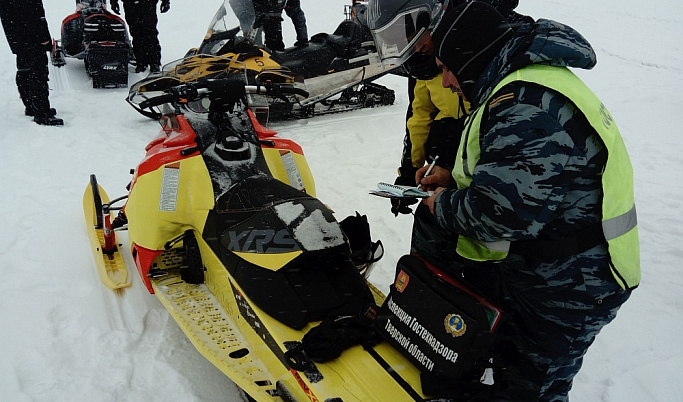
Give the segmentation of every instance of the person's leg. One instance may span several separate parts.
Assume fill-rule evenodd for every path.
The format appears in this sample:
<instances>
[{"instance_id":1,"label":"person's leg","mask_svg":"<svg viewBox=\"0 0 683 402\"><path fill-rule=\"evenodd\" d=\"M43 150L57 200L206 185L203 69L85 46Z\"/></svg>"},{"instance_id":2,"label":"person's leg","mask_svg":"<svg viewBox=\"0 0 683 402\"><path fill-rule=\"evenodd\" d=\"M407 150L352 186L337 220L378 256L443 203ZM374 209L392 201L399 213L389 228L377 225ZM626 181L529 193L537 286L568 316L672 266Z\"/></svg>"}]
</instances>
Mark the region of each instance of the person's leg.
<instances>
[{"instance_id":1,"label":"person's leg","mask_svg":"<svg viewBox=\"0 0 683 402\"><path fill-rule=\"evenodd\" d=\"M17 68L16 81L20 96L26 108L26 114L32 116L39 114L46 114L50 113L48 77L48 59L46 53L41 50L33 50L28 49L24 52L17 54Z\"/></svg>"},{"instance_id":2,"label":"person's leg","mask_svg":"<svg viewBox=\"0 0 683 402\"><path fill-rule=\"evenodd\" d=\"M144 40L144 48L146 51L148 59L147 60L151 70L157 70L161 64L161 48L158 36L159 34L157 27L158 23L157 8L158 1L154 1L144 2L140 3L140 14L142 17L141 29Z\"/></svg>"},{"instance_id":3,"label":"person's leg","mask_svg":"<svg viewBox=\"0 0 683 402\"><path fill-rule=\"evenodd\" d=\"M16 82L17 88L21 99L26 109L26 115L34 115L35 111L32 103L31 88L31 67L30 56L25 53L18 53L16 56L16 67L17 65Z\"/></svg>"},{"instance_id":4,"label":"person's leg","mask_svg":"<svg viewBox=\"0 0 683 402\"><path fill-rule=\"evenodd\" d=\"M27 51L17 55L17 69L16 82L22 101L25 106L25 114L34 117L35 122L42 125L63 125L63 120L56 117L56 110L50 107L48 79L49 79L48 64L48 58L46 52L42 49L27 49Z\"/></svg>"},{"instance_id":5,"label":"person's leg","mask_svg":"<svg viewBox=\"0 0 683 402\"><path fill-rule=\"evenodd\" d=\"M285 11L288 16L292 21L296 32L296 39L295 46L300 46L305 45L308 41L308 36L305 15L300 5L300 0L288 0L285 7Z\"/></svg>"},{"instance_id":6,"label":"person's leg","mask_svg":"<svg viewBox=\"0 0 683 402\"><path fill-rule=\"evenodd\" d=\"M282 19L280 15L282 10L276 10L268 0L253 0L253 2L256 18L254 26L257 28L262 28L264 33L265 45L268 48L272 50L282 50L285 48L282 36L282 30L281 23Z\"/></svg>"},{"instance_id":7,"label":"person's leg","mask_svg":"<svg viewBox=\"0 0 683 402\"><path fill-rule=\"evenodd\" d=\"M615 317L617 311L631 293L623 291L613 279L606 262L597 263L589 258L571 260L565 264L549 263L527 263L529 258L516 257L500 266L502 278L500 296L494 296L492 301L504 310L506 318L499 328L494 345L494 357L503 367L500 378L502 386L498 399L503 400L534 400L546 402L566 402L574 378L580 369L585 353L601 329ZM564 277L563 283L557 281Z\"/></svg>"},{"instance_id":8,"label":"person's leg","mask_svg":"<svg viewBox=\"0 0 683 402\"><path fill-rule=\"evenodd\" d=\"M279 51L284 50L285 46L283 41L281 21L276 18L268 18L263 22L263 27L265 40L265 44L269 49Z\"/></svg>"},{"instance_id":9,"label":"person's leg","mask_svg":"<svg viewBox=\"0 0 683 402\"><path fill-rule=\"evenodd\" d=\"M146 27L147 20L145 14L147 5L133 2L123 2L125 17L132 39L133 54L136 60L136 72L144 72L150 64L153 59L150 58L147 42L148 30ZM155 17L156 19L156 11L154 10Z\"/></svg>"}]
</instances>

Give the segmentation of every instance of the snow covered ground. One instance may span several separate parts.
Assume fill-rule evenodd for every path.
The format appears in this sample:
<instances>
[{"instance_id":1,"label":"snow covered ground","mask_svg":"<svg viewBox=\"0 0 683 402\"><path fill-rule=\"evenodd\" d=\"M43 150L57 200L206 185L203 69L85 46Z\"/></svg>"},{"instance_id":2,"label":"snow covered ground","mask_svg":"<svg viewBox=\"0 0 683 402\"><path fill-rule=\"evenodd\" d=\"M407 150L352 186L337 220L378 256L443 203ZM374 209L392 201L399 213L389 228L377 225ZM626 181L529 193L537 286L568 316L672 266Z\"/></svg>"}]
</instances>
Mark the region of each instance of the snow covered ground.
<instances>
[{"instance_id":1,"label":"snow covered ground","mask_svg":"<svg viewBox=\"0 0 683 402\"><path fill-rule=\"evenodd\" d=\"M0 40L0 120L4 128L0 137L0 305L0 401L241 401L236 387L196 351L154 296L149 295L133 271L133 286L120 293L113 293L100 284L90 252L80 203L89 175L94 172L111 197L121 195L130 177L128 171L144 156L144 147L157 133L159 125L135 113L124 101L127 90L92 90L81 61L71 60L62 70L51 69L51 101L67 124L62 128L40 127L25 116L14 83L14 58L4 40ZM683 111L683 4L672 0L637 1L633 0L523 0L519 11L538 17L554 19L575 27L592 43L598 54L598 65L592 72L578 72L607 105L620 127L634 164L641 239L643 282L590 349L570 395L573 401L635 402L650 401L662 402L683 401L683 336L683 249L683 137L678 119ZM316 180L319 198L335 209L340 219L357 211L369 216L373 237L383 241L387 252L372 274L371 281L386 290L399 256L408 251L411 216L393 217L388 201L366 194L378 180L392 180L399 159L407 99L405 79L389 76L380 81L396 90L397 100L394 106L315 118L271 127L302 144ZM200 42L220 0L173 0L170 12L159 16L164 63L172 61ZM345 0L302 0L311 33L331 32L342 19ZM44 1L52 34L58 37L61 20L74 9L72 1ZM284 19L286 44L295 40L289 19ZM131 84L143 76L130 74Z\"/></svg>"}]
</instances>

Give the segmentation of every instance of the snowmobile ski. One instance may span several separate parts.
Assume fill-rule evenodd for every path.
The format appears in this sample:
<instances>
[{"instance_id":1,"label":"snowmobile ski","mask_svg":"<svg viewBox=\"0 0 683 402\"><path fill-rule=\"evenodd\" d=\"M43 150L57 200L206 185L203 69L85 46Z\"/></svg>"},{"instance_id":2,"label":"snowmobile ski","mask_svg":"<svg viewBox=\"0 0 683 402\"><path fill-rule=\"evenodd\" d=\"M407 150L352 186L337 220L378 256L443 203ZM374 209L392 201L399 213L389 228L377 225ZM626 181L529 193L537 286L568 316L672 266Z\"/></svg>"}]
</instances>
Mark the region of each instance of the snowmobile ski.
<instances>
[{"instance_id":1,"label":"snowmobile ski","mask_svg":"<svg viewBox=\"0 0 683 402\"><path fill-rule=\"evenodd\" d=\"M111 227L112 213L104 212L103 205L107 205L110 201L104 189L98 185L95 176L91 174L91 180L84 193L83 200L83 207L87 230L100 279L110 289L119 289L132 285L128 280L128 271L119 249L119 244L116 243L115 233Z\"/></svg>"}]
</instances>

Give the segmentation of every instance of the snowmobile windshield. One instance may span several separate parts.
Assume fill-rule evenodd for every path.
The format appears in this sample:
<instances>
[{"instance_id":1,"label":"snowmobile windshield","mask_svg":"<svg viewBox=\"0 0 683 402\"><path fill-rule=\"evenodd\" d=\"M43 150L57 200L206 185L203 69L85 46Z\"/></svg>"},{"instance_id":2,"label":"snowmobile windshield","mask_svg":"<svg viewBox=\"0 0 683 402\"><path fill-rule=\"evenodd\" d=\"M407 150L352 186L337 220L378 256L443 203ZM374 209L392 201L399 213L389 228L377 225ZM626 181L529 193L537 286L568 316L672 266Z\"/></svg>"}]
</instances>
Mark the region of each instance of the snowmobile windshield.
<instances>
[{"instance_id":1,"label":"snowmobile windshield","mask_svg":"<svg viewBox=\"0 0 683 402\"><path fill-rule=\"evenodd\" d=\"M251 0L225 0L223 4L219 7L210 24L205 39L209 39L210 37L231 31L236 28L239 27L244 37L248 37L252 30L253 25L255 21L255 11Z\"/></svg>"}]
</instances>

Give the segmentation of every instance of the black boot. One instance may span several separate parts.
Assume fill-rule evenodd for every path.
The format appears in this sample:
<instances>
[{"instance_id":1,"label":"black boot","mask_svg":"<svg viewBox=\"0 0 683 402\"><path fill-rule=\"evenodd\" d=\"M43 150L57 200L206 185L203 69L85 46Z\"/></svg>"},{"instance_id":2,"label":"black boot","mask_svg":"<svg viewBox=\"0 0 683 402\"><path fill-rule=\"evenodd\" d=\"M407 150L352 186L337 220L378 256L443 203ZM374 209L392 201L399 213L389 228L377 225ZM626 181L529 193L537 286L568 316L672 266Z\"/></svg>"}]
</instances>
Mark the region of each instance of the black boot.
<instances>
[{"instance_id":1,"label":"black boot","mask_svg":"<svg viewBox=\"0 0 683 402\"><path fill-rule=\"evenodd\" d=\"M55 115L43 114L37 114L34 118L34 120L37 124L49 126L64 126L64 121L60 118L56 117Z\"/></svg>"},{"instance_id":2,"label":"black boot","mask_svg":"<svg viewBox=\"0 0 683 402\"><path fill-rule=\"evenodd\" d=\"M135 73L142 73L146 71L147 67L146 65L139 63L138 63L135 69Z\"/></svg>"},{"instance_id":3,"label":"black boot","mask_svg":"<svg viewBox=\"0 0 683 402\"><path fill-rule=\"evenodd\" d=\"M152 64L151 66L150 64L150 72L152 73L156 73L160 71L160 65L156 64Z\"/></svg>"}]
</instances>

